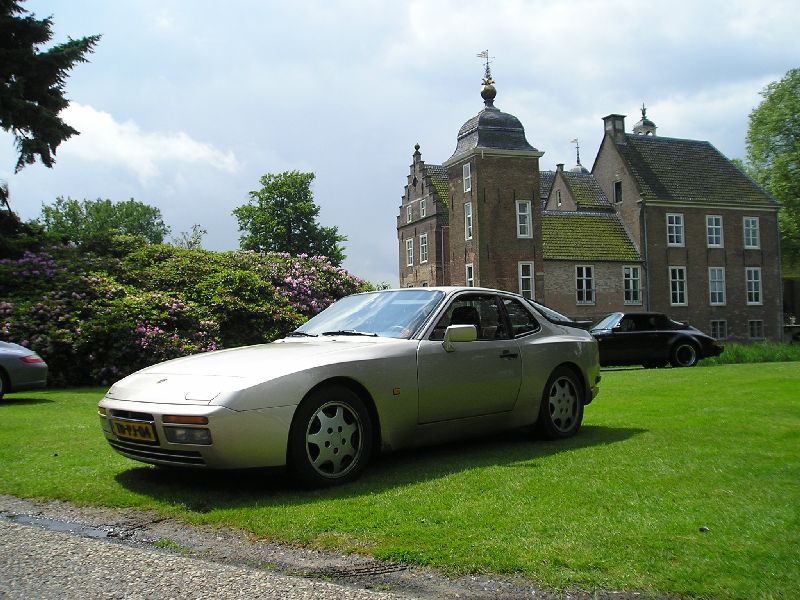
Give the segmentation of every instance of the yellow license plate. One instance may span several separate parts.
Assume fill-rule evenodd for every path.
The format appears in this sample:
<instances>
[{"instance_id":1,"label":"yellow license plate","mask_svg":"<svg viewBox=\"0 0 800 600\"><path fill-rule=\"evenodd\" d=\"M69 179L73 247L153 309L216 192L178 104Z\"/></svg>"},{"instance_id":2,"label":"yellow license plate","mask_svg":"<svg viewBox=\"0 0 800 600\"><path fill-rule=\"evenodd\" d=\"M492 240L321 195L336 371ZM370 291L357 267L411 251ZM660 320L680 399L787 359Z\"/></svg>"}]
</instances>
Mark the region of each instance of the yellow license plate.
<instances>
[{"instance_id":1,"label":"yellow license plate","mask_svg":"<svg viewBox=\"0 0 800 600\"><path fill-rule=\"evenodd\" d=\"M156 442L156 436L154 426L148 423L123 421L112 419L111 422L113 432L119 437L137 441Z\"/></svg>"}]
</instances>

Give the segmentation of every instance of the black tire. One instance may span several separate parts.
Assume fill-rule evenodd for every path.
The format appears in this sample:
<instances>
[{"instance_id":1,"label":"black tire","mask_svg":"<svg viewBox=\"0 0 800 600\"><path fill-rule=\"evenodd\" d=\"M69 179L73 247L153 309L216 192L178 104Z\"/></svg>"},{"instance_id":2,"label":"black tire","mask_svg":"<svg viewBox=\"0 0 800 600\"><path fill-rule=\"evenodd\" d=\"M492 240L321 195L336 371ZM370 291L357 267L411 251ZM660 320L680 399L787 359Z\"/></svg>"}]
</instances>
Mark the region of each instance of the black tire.
<instances>
[{"instance_id":1,"label":"black tire","mask_svg":"<svg viewBox=\"0 0 800 600\"><path fill-rule=\"evenodd\" d=\"M537 422L537 429L546 439L562 439L570 437L576 434L581 426L584 410L584 390L583 386L573 371L565 367L559 367L550 376L544 389Z\"/></svg>"},{"instance_id":2,"label":"black tire","mask_svg":"<svg viewBox=\"0 0 800 600\"><path fill-rule=\"evenodd\" d=\"M687 340L679 340L673 347L670 356L670 362L673 367L693 367L699 362L699 352L697 346L693 343Z\"/></svg>"},{"instance_id":3,"label":"black tire","mask_svg":"<svg viewBox=\"0 0 800 600\"><path fill-rule=\"evenodd\" d=\"M2 399L5 393L9 391L10 387L7 377L5 373L1 367L0 370L0 400Z\"/></svg>"},{"instance_id":4,"label":"black tire","mask_svg":"<svg viewBox=\"0 0 800 600\"><path fill-rule=\"evenodd\" d=\"M642 363L642 366L647 369L661 368L665 366L667 362L661 361L649 361Z\"/></svg>"},{"instance_id":5,"label":"black tire","mask_svg":"<svg viewBox=\"0 0 800 600\"><path fill-rule=\"evenodd\" d=\"M301 403L296 412L290 429L288 447L288 465L292 474L304 485L312 487L326 487L351 481L359 476L370 460L373 449L373 428L369 413L360 397L351 390L341 385L330 385L315 391Z\"/></svg>"}]
</instances>

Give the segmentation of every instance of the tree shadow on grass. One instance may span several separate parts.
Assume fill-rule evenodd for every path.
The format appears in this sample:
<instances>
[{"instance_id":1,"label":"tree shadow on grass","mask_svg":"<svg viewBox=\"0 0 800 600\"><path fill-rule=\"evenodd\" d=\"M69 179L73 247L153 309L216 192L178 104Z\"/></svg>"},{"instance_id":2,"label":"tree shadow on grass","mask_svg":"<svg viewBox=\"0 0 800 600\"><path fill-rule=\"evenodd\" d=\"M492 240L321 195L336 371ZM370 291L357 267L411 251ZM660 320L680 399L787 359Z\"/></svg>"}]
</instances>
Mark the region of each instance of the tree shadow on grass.
<instances>
[{"instance_id":1,"label":"tree shadow on grass","mask_svg":"<svg viewBox=\"0 0 800 600\"><path fill-rule=\"evenodd\" d=\"M410 449L377 457L357 481L333 488L309 490L297 486L283 468L220 471L143 466L127 470L115 476L119 484L132 491L174 505L181 505L195 512L284 504L292 505L311 503L321 500L367 495L485 467L536 468L539 460L556 454L622 442L647 430L636 428L617 428L587 425L576 437L558 441L545 441L534 437L527 428L438 446Z\"/></svg>"}]
</instances>

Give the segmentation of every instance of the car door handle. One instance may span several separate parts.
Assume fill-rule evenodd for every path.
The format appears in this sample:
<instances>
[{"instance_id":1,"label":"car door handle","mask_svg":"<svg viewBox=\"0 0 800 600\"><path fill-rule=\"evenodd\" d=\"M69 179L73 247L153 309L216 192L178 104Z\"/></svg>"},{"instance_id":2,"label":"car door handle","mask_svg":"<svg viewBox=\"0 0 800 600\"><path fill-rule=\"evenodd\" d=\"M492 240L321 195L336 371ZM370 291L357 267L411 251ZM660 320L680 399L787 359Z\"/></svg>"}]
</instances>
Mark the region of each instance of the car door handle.
<instances>
[{"instance_id":1,"label":"car door handle","mask_svg":"<svg viewBox=\"0 0 800 600\"><path fill-rule=\"evenodd\" d=\"M512 353L508 351L503 351L500 356L500 358L507 359L514 359L518 358L519 354L517 353Z\"/></svg>"}]
</instances>

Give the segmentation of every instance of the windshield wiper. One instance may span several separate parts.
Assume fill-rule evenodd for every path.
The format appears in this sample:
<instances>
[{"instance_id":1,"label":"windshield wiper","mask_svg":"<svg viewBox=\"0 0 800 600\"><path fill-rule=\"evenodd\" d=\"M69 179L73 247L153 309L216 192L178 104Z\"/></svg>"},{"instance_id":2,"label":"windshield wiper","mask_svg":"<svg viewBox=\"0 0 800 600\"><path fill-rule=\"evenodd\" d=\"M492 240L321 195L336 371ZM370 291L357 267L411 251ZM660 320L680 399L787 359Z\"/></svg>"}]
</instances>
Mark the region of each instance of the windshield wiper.
<instances>
[{"instance_id":1,"label":"windshield wiper","mask_svg":"<svg viewBox=\"0 0 800 600\"><path fill-rule=\"evenodd\" d=\"M318 337L317 334L310 334L305 332L299 331L293 331L288 333L286 337Z\"/></svg>"},{"instance_id":2,"label":"windshield wiper","mask_svg":"<svg viewBox=\"0 0 800 600\"><path fill-rule=\"evenodd\" d=\"M339 330L335 331L329 331L321 333L324 336L357 336L378 337L377 333L366 332L362 332L354 330Z\"/></svg>"}]
</instances>

